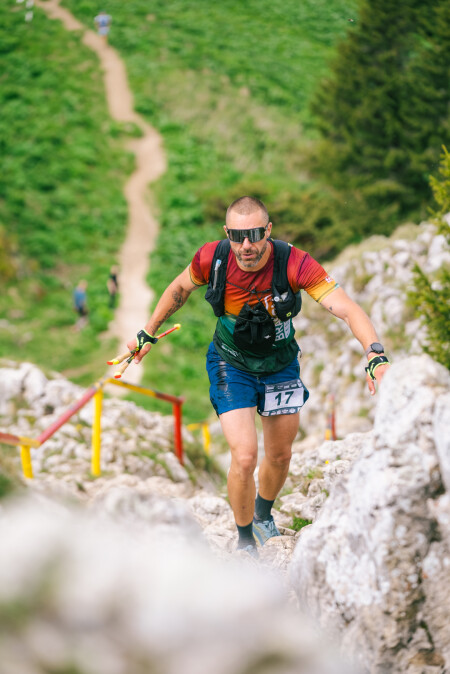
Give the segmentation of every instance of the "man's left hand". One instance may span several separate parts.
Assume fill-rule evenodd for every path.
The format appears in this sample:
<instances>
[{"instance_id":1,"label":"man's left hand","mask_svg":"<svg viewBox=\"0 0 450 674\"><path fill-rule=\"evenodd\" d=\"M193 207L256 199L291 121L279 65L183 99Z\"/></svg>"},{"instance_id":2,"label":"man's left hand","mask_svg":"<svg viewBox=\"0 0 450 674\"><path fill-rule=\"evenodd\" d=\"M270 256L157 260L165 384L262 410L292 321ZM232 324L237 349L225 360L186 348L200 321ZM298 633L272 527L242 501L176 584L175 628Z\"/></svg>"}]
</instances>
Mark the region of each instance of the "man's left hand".
<instances>
[{"instance_id":1,"label":"man's left hand","mask_svg":"<svg viewBox=\"0 0 450 674\"><path fill-rule=\"evenodd\" d=\"M376 368L374 373L375 381L370 377L369 373L366 373L366 379L371 396L376 393L375 379L379 386L382 379L385 374L390 367L390 363L385 363L387 364L380 365Z\"/></svg>"}]
</instances>

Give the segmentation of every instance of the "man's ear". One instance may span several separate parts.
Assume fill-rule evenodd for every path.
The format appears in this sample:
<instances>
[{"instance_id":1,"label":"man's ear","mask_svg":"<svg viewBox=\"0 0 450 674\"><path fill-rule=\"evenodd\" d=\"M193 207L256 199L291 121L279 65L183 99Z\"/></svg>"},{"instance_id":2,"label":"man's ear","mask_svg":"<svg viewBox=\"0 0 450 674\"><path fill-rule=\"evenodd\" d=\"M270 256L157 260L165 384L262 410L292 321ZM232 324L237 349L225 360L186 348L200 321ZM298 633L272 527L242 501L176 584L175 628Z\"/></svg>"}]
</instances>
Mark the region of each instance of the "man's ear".
<instances>
[{"instance_id":1,"label":"man's ear","mask_svg":"<svg viewBox=\"0 0 450 674\"><path fill-rule=\"evenodd\" d=\"M268 224L267 233L268 237L270 237L271 232L272 228L272 224L270 221Z\"/></svg>"},{"instance_id":2,"label":"man's ear","mask_svg":"<svg viewBox=\"0 0 450 674\"><path fill-rule=\"evenodd\" d=\"M227 234L227 228L225 224L223 227L223 228L226 234Z\"/></svg>"}]
</instances>

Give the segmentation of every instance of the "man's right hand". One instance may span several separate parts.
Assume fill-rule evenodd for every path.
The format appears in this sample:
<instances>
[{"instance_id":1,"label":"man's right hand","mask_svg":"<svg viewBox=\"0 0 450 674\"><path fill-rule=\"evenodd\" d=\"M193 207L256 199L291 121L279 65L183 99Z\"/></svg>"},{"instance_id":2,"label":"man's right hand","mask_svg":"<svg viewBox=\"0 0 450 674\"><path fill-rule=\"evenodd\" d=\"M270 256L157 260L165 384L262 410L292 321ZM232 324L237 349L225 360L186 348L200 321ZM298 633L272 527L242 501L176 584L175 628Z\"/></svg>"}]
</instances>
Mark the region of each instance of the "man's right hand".
<instances>
[{"instance_id":1,"label":"man's right hand","mask_svg":"<svg viewBox=\"0 0 450 674\"><path fill-rule=\"evenodd\" d=\"M134 359L135 364L139 364L142 359L152 348L152 344L148 343L143 346L141 350L136 352ZM131 340L126 344L131 353L136 349L137 345L137 339L135 338Z\"/></svg>"},{"instance_id":2,"label":"man's right hand","mask_svg":"<svg viewBox=\"0 0 450 674\"><path fill-rule=\"evenodd\" d=\"M134 358L135 363L139 363L145 355L149 352L154 342L155 344L157 340L143 329L138 332L136 337L134 340L130 340L127 345L131 353L137 349Z\"/></svg>"}]
</instances>

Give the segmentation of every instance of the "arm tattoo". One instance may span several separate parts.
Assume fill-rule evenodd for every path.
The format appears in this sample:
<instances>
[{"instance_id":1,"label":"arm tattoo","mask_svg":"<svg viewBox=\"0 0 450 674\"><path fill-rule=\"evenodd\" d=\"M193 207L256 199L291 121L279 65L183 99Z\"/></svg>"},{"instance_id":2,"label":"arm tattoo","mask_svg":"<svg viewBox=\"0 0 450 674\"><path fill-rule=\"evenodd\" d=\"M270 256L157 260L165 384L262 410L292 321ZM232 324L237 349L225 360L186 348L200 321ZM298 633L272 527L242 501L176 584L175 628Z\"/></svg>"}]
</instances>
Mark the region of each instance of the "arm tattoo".
<instances>
[{"instance_id":1,"label":"arm tattoo","mask_svg":"<svg viewBox=\"0 0 450 674\"><path fill-rule=\"evenodd\" d=\"M172 303L168 309L165 314L161 319L157 321L153 321L151 325L150 332L153 335L155 335L157 331L165 321L183 306L190 294L189 292L181 292L174 290L172 293Z\"/></svg>"},{"instance_id":2,"label":"arm tattoo","mask_svg":"<svg viewBox=\"0 0 450 674\"><path fill-rule=\"evenodd\" d=\"M176 291L175 290L172 294L172 295L174 302L172 306L175 307L174 312L182 307L186 300L188 296L188 294L183 295L183 294Z\"/></svg>"},{"instance_id":3,"label":"arm tattoo","mask_svg":"<svg viewBox=\"0 0 450 674\"><path fill-rule=\"evenodd\" d=\"M183 306L186 301L189 294L187 293L185 295L176 291L172 292L172 297L173 301L172 304L167 311L163 318L159 323L157 327L159 328L164 322L178 310Z\"/></svg>"}]
</instances>

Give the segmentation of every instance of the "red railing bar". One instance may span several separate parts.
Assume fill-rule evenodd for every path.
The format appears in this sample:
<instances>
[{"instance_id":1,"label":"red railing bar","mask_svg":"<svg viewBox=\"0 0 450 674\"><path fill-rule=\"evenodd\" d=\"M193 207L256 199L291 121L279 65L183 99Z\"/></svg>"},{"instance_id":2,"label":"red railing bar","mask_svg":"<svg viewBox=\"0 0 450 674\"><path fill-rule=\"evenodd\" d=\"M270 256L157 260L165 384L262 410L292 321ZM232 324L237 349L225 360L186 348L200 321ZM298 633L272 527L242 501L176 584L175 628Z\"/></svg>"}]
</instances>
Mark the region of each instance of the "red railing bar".
<instances>
[{"instance_id":1,"label":"red railing bar","mask_svg":"<svg viewBox=\"0 0 450 674\"><path fill-rule=\"evenodd\" d=\"M182 406L184 398L175 396L157 391L152 391L136 385L128 385L124 382L118 382L105 378L103 378L90 387L86 392L53 423L46 429L41 434L36 440L22 437L11 434L0 432L0 443L2 440L7 444L32 446L37 447L41 445L47 440L90 400L104 384L110 382L120 384L138 392L146 393L158 398L172 403L173 414L174 418L174 441L175 453L181 464L183 464L182 421Z\"/></svg>"},{"instance_id":2,"label":"red railing bar","mask_svg":"<svg viewBox=\"0 0 450 674\"><path fill-rule=\"evenodd\" d=\"M104 383L109 383L129 389L129 390L144 394L153 397L159 398L168 402L175 404L180 404L185 402L185 398L181 397L174 396L170 394L167 394L154 390L135 384L131 384L125 381L115 380L117 379L108 378Z\"/></svg>"},{"instance_id":3,"label":"red railing bar","mask_svg":"<svg viewBox=\"0 0 450 674\"><path fill-rule=\"evenodd\" d=\"M27 437L21 436L17 436L12 434L0 432L0 442L3 442L5 444L16 446L26 445L30 447L39 447L40 445L39 441Z\"/></svg>"},{"instance_id":4,"label":"red railing bar","mask_svg":"<svg viewBox=\"0 0 450 674\"><path fill-rule=\"evenodd\" d=\"M87 390L84 395L67 410L37 438L37 440L41 445L48 439L71 417L87 402L95 395L99 387L98 385L94 385Z\"/></svg>"},{"instance_id":5,"label":"red railing bar","mask_svg":"<svg viewBox=\"0 0 450 674\"><path fill-rule=\"evenodd\" d=\"M172 403L177 406L184 402L185 399L181 397L177 397L169 394L165 394L155 390L154 392L156 397L166 401Z\"/></svg>"},{"instance_id":6,"label":"red railing bar","mask_svg":"<svg viewBox=\"0 0 450 674\"><path fill-rule=\"evenodd\" d=\"M336 434L335 413L335 395L331 393L331 408L330 423L330 427L332 440L336 440Z\"/></svg>"},{"instance_id":7,"label":"red railing bar","mask_svg":"<svg viewBox=\"0 0 450 674\"><path fill-rule=\"evenodd\" d=\"M173 403L174 429L174 438L175 452L178 459L181 465L184 463L183 458L182 432L181 425L181 407L182 407L181 403Z\"/></svg>"}]
</instances>

